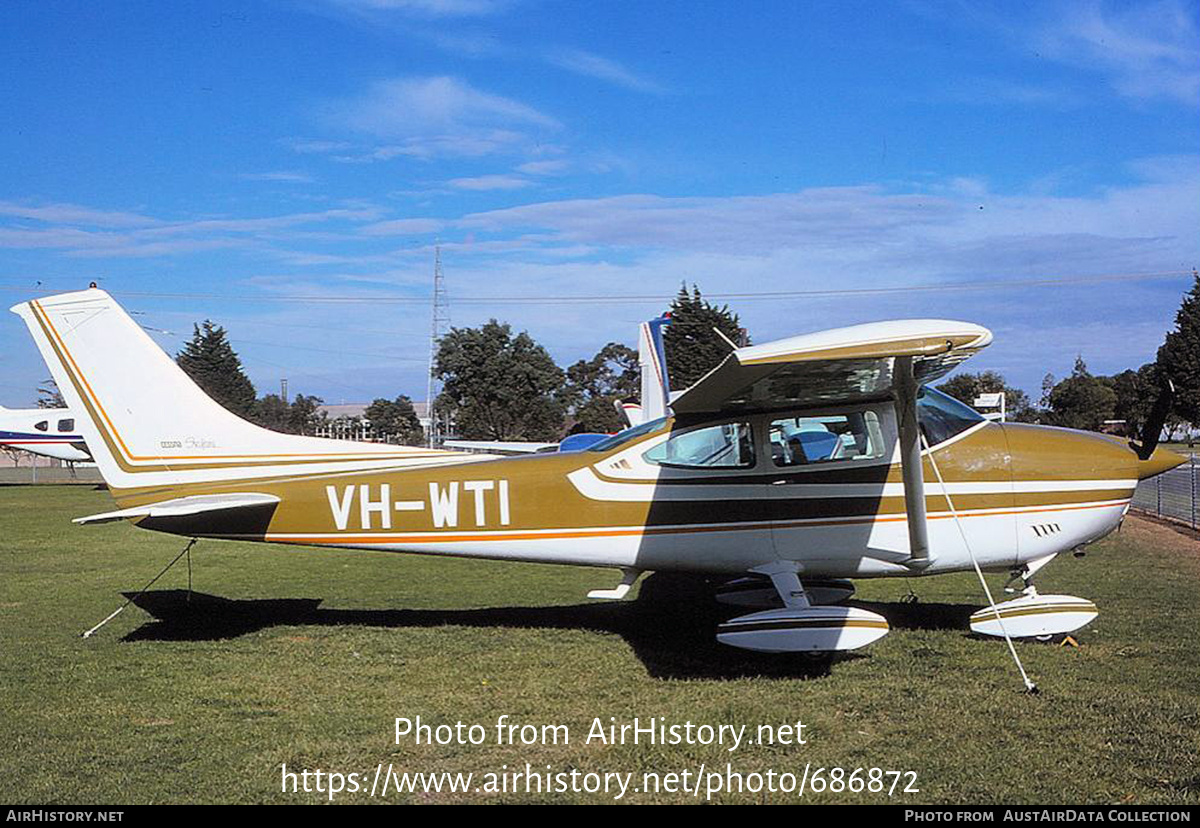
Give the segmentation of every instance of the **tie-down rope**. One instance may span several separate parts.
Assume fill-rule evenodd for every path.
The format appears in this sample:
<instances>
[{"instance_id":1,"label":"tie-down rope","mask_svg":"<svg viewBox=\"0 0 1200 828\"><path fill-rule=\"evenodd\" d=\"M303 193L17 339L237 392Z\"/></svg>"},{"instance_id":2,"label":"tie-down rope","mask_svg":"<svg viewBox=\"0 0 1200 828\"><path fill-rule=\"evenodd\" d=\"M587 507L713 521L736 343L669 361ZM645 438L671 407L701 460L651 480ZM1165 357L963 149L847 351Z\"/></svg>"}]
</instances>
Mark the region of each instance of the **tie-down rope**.
<instances>
[{"instance_id":1,"label":"tie-down rope","mask_svg":"<svg viewBox=\"0 0 1200 828\"><path fill-rule=\"evenodd\" d=\"M920 438L942 490L944 496L971 560L975 571L989 603L989 609L994 613L1009 650L1022 678L1027 692L1034 694L1039 693L1036 684L1030 680L1021 662L1011 638L1006 629L1002 618L973 551L962 522L941 474L936 460L923 433L921 433Z\"/></svg>"}]
</instances>

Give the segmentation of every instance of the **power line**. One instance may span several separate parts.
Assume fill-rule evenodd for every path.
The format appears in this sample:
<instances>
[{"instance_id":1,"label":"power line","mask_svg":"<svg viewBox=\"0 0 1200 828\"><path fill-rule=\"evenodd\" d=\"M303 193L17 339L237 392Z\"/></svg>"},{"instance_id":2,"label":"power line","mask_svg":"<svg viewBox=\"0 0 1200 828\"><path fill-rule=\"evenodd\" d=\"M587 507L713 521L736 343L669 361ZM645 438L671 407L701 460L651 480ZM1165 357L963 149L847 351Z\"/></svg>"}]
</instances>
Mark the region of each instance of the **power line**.
<instances>
[{"instance_id":1,"label":"power line","mask_svg":"<svg viewBox=\"0 0 1200 828\"><path fill-rule=\"evenodd\" d=\"M1165 271L1077 276L1050 276L1021 279L931 283L917 285L748 292L718 292L705 294L705 299L751 301L897 294L919 292L993 291L1037 287L1053 287L1087 284L1157 280L1191 274L1190 270ZM429 295L402 296L394 295L373 295L369 296L335 295L314 296L296 295L259 295L111 290L114 295L141 298L176 299L203 299L223 301L303 303L308 304L427 304L436 301L436 297ZM637 304L670 302L675 294L556 296L486 296L456 295L456 303L471 305ZM0 289L30 291L28 286L0 285Z\"/></svg>"},{"instance_id":2,"label":"power line","mask_svg":"<svg viewBox=\"0 0 1200 828\"><path fill-rule=\"evenodd\" d=\"M283 348L289 350L303 350L345 356L361 356L381 359L389 361L408 362L425 362L421 359L413 357L402 357L374 352L366 352L350 350L330 349L307 346L290 343L274 343L249 340L238 338L230 338L229 341L236 344L268 347Z\"/></svg>"}]
</instances>

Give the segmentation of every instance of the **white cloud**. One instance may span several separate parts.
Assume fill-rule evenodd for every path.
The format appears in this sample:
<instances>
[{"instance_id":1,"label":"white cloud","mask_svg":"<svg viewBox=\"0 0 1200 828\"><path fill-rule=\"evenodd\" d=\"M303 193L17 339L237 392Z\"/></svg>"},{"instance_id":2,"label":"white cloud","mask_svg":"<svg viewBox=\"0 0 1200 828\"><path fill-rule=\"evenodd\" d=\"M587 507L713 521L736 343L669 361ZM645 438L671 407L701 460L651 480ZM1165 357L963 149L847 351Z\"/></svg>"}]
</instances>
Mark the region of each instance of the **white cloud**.
<instances>
[{"instance_id":1,"label":"white cloud","mask_svg":"<svg viewBox=\"0 0 1200 828\"><path fill-rule=\"evenodd\" d=\"M555 160L533 161L522 164L517 167L517 171L529 175L553 175L565 172L570 166L569 161L561 160Z\"/></svg>"},{"instance_id":2,"label":"white cloud","mask_svg":"<svg viewBox=\"0 0 1200 828\"><path fill-rule=\"evenodd\" d=\"M474 158L500 153L512 153L520 151L530 141L526 135L511 130L493 129L489 130L466 131L458 134L424 135L407 139L404 143L384 145L331 155L332 160L342 163L368 163L391 160L398 157L407 157L419 160L428 160L440 157L456 157Z\"/></svg>"},{"instance_id":3,"label":"white cloud","mask_svg":"<svg viewBox=\"0 0 1200 828\"><path fill-rule=\"evenodd\" d=\"M288 183L312 183L314 179L309 174L290 171L276 171L274 172L252 173L245 173L237 175L240 179L250 181L258 181Z\"/></svg>"},{"instance_id":4,"label":"white cloud","mask_svg":"<svg viewBox=\"0 0 1200 828\"><path fill-rule=\"evenodd\" d=\"M49 223L96 226L101 227L138 227L156 223L156 219L128 212L99 210L68 204L56 204L41 206L36 206L0 200L0 215Z\"/></svg>"},{"instance_id":5,"label":"white cloud","mask_svg":"<svg viewBox=\"0 0 1200 828\"><path fill-rule=\"evenodd\" d=\"M385 138L451 134L477 130L491 131L502 125L514 124L556 130L560 125L558 121L519 101L481 91L455 77L430 77L399 78L375 82L362 96L332 107L331 120L351 130Z\"/></svg>"},{"instance_id":6,"label":"white cloud","mask_svg":"<svg viewBox=\"0 0 1200 828\"><path fill-rule=\"evenodd\" d=\"M350 142L340 141L293 139L287 139L282 142L298 153L307 154L322 154L353 149L354 145Z\"/></svg>"},{"instance_id":7,"label":"white cloud","mask_svg":"<svg viewBox=\"0 0 1200 828\"><path fill-rule=\"evenodd\" d=\"M925 274L978 271L981 266L1027 271L1064 261L1120 268L1153 258L1156 266L1181 266L1198 253L1193 229L1200 224L1200 158L1147 160L1134 168L1147 178L1138 185L1110 188L1090 196L1002 195L989 192L981 179L955 179L931 192L890 192L878 187L813 188L797 192L716 198L669 198L647 194L536 203L467 215L458 221L460 228L490 235L538 231L557 242L605 247L761 257L780 250L802 250L811 261L830 256L843 260L878 255L879 265L892 272L897 262L923 263Z\"/></svg>"},{"instance_id":8,"label":"white cloud","mask_svg":"<svg viewBox=\"0 0 1200 828\"><path fill-rule=\"evenodd\" d=\"M553 64L576 73L608 82L639 92L663 93L663 87L634 73L615 61L586 51L575 49L564 49L548 53L547 60Z\"/></svg>"},{"instance_id":9,"label":"white cloud","mask_svg":"<svg viewBox=\"0 0 1200 828\"><path fill-rule=\"evenodd\" d=\"M1194 108L1200 101L1200 35L1193 4L1186 5L1176 0L1161 0L1111 8L1099 2L1063 4L1061 15L1041 32L1034 43L1055 60L1106 74L1116 92L1124 96L1140 99L1170 99Z\"/></svg>"},{"instance_id":10,"label":"white cloud","mask_svg":"<svg viewBox=\"0 0 1200 828\"><path fill-rule=\"evenodd\" d=\"M511 190L524 188L529 186L533 183L528 179L512 175L493 174L475 177L468 177L452 179L447 183L453 188L463 190L477 191L500 190Z\"/></svg>"},{"instance_id":11,"label":"white cloud","mask_svg":"<svg viewBox=\"0 0 1200 828\"><path fill-rule=\"evenodd\" d=\"M339 146L340 151L332 156L337 161L358 163L388 160L403 156L421 159L440 157L480 157L493 154L530 151L541 141L543 134L561 129L560 121L520 101L482 91L459 79L441 76L397 78L375 82L360 96L326 105L322 119L328 127L357 133L386 142L369 148Z\"/></svg>"},{"instance_id":12,"label":"white cloud","mask_svg":"<svg viewBox=\"0 0 1200 828\"><path fill-rule=\"evenodd\" d=\"M387 13L392 12L417 17L440 18L489 16L503 10L512 5L511 0L325 0L329 5L349 11L361 13Z\"/></svg>"},{"instance_id":13,"label":"white cloud","mask_svg":"<svg viewBox=\"0 0 1200 828\"><path fill-rule=\"evenodd\" d=\"M253 218L205 218L182 221L171 221L77 207L25 208L4 202L0 207L0 216L40 220L48 225L36 228L0 225L0 248L19 249L61 249L76 257L163 257L205 250L239 247L268 251L273 243L282 238L292 242L309 241L345 241L356 237L351 233L315 233L303 230L306 226L344 223L352 225L381 218L379 209L371 207L337 208L322 211Z\"/></svg>"},{"instance_id":14,"label":"white cloud","mask_svg":"<svg viewBox=\"0 0 1200 828\"><path fill-rule=\"evenodd\" d=\"M363 235L379 236L402 235L426 235L438 232L444 227L444 222L432 219L416 218L383 221L365 226L360 231Z\"/></svg>"},{"instance_id":15,"label":"white cloud","mask_svg":"<svg viewBox=\"0 0 1200 828\"><path fill-rule=\"evenodd\" d=\"M977 321L995 329L998 341L977 363L1001 368L1031 391L1046 370L1068 369L1076 348L1105 373L1146 361L1191 278L1186 273L1155 281L1136 279L1033 288L1018 283L1032 279L1189 271L1200 258L1200 156L1149 158L1130 166L1138 182L1074 196L993 193L983 178L942 180L927 190L892 191L873 186L812 188L795 192L704 198L674 198L645 194L541 202L454 217L387 214L372 204L256 218L224 217L169 222L145 217L145 226L119 228L44 222L30 228L22 210L0 222L0 246L57 250L62 257L159 257L182 269L195 254L221 247L238 255L226 272L253 275L265 260L280 272L254 286L281 295L427 296L433 254L430 237L440 235L456 325L477 325L493 315L530 330L563 364L591 354L608 340L631 341L634 323L661 310L683 280L696 281L710 298L725 295L760 342L805 331L886 318L945 316ZM356 312L409 331L428 327L426 304L355 305ZM545 297L598 297L649 297L648 301L599 306L586 300L545 304ZM308 316L316 324L335 325L345 311L314 304ZM964 283L990 284L979 291L916 288ZM798 291L809 295L753 299L744 294ZM233 279L225 277L219 292L239 293ZM889 292L818 295L867 288ZM496 297L526 297L520 302L490 301ZM63 217L86 215L89 208L79 207ZM217 306L208 315L234 312ZM365 340L359 350L377 350Z\"/></svg>"}]
</instances>

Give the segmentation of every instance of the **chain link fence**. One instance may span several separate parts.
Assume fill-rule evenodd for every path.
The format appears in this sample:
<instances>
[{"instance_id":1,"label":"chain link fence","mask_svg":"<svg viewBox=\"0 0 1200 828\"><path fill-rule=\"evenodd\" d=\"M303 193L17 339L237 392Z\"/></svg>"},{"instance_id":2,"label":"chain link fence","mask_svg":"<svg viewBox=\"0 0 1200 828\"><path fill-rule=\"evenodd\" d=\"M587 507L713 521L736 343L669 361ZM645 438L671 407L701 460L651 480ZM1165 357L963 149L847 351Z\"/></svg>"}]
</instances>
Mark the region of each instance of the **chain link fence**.
<instances>
[{"instance_id":1,"label":"chain link fence","mask_svg":"<svg viewBox=\"0 0 1200 828\"><path fill-rule=\"evenodd\" d=\"M78 467L72 471L70 468L54 466L25 466L23 467L0 467L0 485L33 484L70 484L77 483L98 484L104 481L96 467Z\"/></svg>"},{"instance_id":2,"label":"chain link fence","mask_svg":"<svg viewBox=\"0 0 1200 828\"><path fill-rule=\"evenodd\" d=\"M1187 463L1153 478L1141 482L1137 488L1132 503L1133 508L1150 514L1184 523L1194 529L1198 529L1198 491L1200 487L1200 464L1196 453L1192 453Z\"/></svg>"}]
</instances>

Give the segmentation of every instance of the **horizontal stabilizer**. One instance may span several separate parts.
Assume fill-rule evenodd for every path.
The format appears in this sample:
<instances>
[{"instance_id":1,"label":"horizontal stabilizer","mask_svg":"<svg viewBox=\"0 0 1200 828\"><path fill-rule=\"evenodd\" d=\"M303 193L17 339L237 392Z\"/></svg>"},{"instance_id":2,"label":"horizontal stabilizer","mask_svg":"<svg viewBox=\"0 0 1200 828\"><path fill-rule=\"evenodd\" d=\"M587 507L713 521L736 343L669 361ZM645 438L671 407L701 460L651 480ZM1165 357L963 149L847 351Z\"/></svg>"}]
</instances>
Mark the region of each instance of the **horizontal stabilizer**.
<instances>
[{"instance_id":1,"label":"horizontal stabilizer","mask_svg":"<svg viewBox=\"0 0 1200 828\"><path fill-rule=\"evenodd\" d=\"M504 441L460 440L453 439L444 441L443 445L447 448L453 450L505 455L541 453L555 451L559 444L550 442L520 441Z\"/></svg>"},{"instance_id":2,"label":"horizontal stabilizer","mask_svg":"<svg viewBox=\"0 0 1200 828\"><path fill-rule=\"evenodd\" d=\"M233 493L191 496L163 501L111 512L77 518L72 521L79 525L110 522L127 519L142 518L183 517L207 513L276 505L280 502L279 498L272 495L256 493Z\"/></svg>"}]
</instances>

